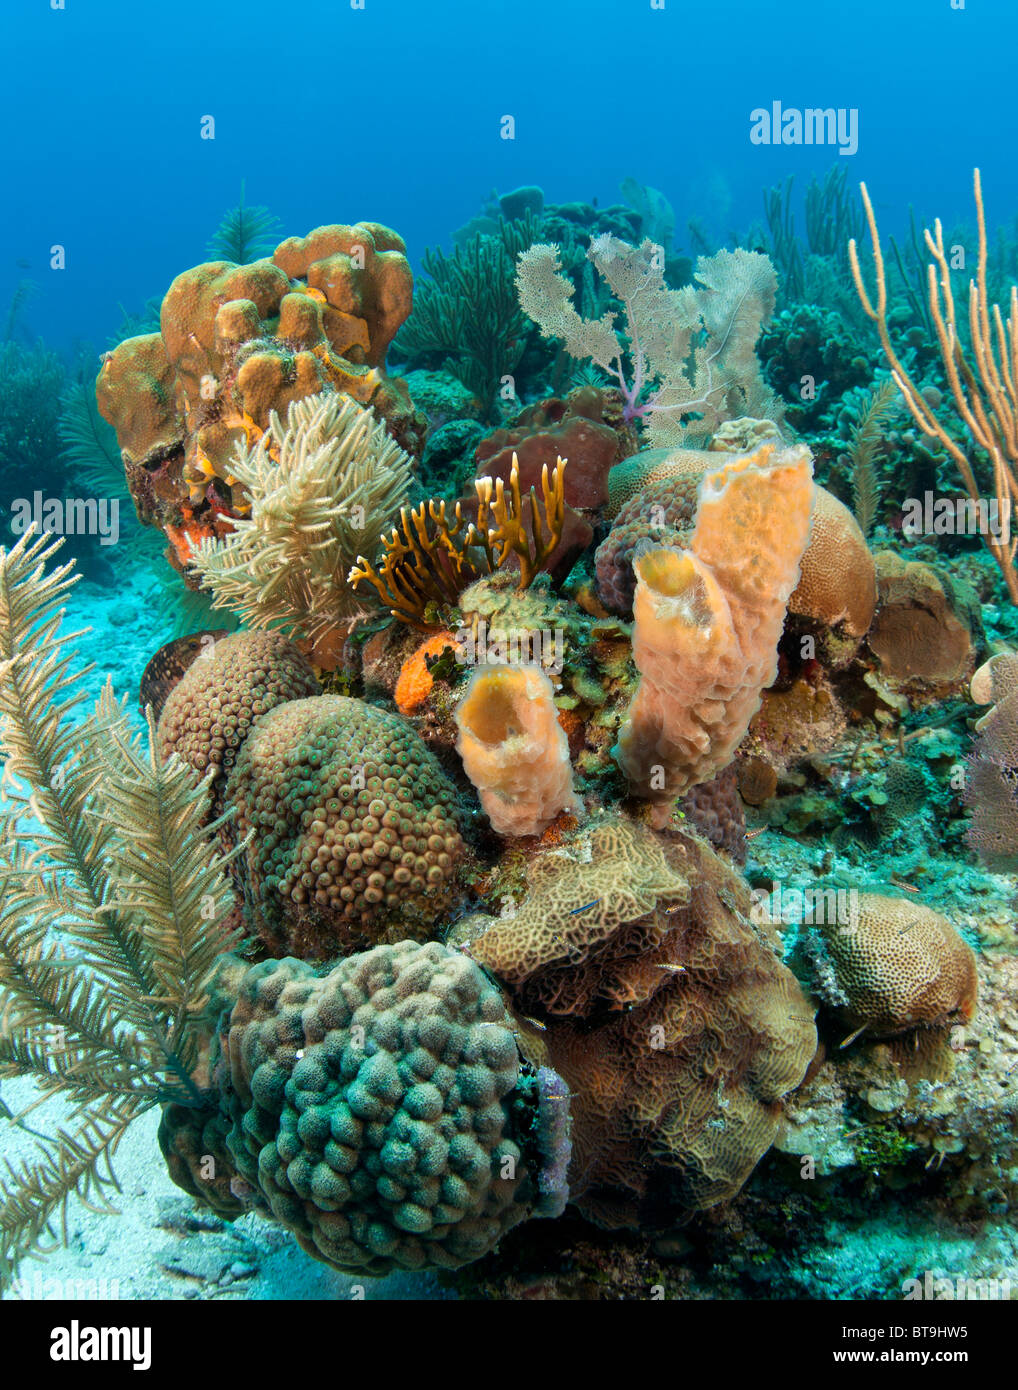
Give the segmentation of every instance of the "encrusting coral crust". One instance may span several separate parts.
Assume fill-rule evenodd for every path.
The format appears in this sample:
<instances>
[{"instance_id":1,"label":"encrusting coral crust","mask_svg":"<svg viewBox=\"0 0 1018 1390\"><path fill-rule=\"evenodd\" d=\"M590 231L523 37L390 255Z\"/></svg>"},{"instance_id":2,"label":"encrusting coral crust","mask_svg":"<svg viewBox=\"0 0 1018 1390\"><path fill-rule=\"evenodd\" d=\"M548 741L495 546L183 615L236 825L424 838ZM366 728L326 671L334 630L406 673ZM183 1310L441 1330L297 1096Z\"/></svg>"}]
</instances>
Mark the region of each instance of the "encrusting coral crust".
<instances>
[{"instance_id":1,"label":"encrusting coral crust","mask_svg":"<svg viewBox=\"0 0 1018 1390\"><path fill-rule=\"evenodd\" d=\"M542 1020L540 1032L521 1026L521 1047L532 1060L547 1062L570 1084L575 1157L570 1170L571 1198L588 1218L606 1226L661 1226L734 1195L772 1142L779 1124L782 1097L800 1082L817 1046L812 1014L792 973L780 963L772 927L753 918L748 887L705 843L687 834L656 835L640 824L613 819L580 832L563 852L547 852L528 869L533 888L515 916L464 923L465 950L507 984L515 1007Z\"/></svg>"}]
</instances>

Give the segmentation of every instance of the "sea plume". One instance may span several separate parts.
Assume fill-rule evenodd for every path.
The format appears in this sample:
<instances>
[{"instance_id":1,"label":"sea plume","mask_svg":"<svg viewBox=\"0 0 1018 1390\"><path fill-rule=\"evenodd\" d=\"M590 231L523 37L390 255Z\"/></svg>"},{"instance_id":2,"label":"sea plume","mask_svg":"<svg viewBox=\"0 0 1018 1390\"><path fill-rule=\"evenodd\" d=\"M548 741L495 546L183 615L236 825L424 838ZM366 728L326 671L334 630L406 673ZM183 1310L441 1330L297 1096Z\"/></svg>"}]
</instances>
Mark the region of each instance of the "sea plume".
<instances>
[{"instance_id":1,"label":"sea plume","mask_svg":"<svg viewBox=\"0 0 1018 1390\"><path fill-rule=\"evenodd\" d=\"M233 458L233 477L246 488L251 516L232 520L232 531L223 539L204 538L195 548L190 561L214 597L213 607L233 609L250 627L278 629L325 655L325 644L370 610L371 596L359 596L345 579L358 554L376 554L384 533L406 499L412 476L411 462L371 410L338 393L324 392L291 403L285 423L272 411L268 429L253 448L242 443Z\"/></svg>"}]
</instances>

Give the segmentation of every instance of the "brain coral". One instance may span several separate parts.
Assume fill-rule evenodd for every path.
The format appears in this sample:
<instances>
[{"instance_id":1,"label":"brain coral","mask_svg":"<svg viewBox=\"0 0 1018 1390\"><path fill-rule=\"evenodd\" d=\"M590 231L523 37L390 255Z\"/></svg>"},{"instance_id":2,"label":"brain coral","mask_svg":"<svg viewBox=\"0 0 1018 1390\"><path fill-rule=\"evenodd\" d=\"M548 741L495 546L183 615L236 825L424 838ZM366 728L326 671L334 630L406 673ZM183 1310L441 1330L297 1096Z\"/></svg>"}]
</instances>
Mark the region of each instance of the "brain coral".
<instances>
[{"instance_id":1,"label":"brain coral","mask_svg":"<svg viewBox=\"0 0 1018 1390\"><path fill-rule=\"evenodd\" d=\"M175 278L162 303L160 332L127 339L106 357L96 388L100 411L117 431L128 484L141 520L166 530L177 566L187 565L192 541L224 533L221 517L243 515L246 501L230 467L235 445L254 443L268 426L272 410L285 417L289 404L331 387L382 415L395 439L411 454L420 453L424 427L400 381L386 379L384 365L388 344L411 309L413 280L402 239L378 223L320 227L306 237L284 240L273 256L242 267L222 260L194 267Z\"/></svg>"},{"instance_id":2,"label":"brain coral","mask_svg":"<svg viewBox=\"0 0 1018 1390\"><path fill-rule=\"evenodd\" d=\"M917 1026L938 1026L973 1017L978 989L975 955L946 918L917 902L866 893L858 895L858 906L848 922L826 922L816 925L833 972L832 1000L840 1004L840 1015L848 1026L879 1036L892 1036Z\"/></svg>"},{"instance_id":3,"label":"brain coral","mask_svg":"<svg viewBox=\"0 0 1018 1390\"><path fill-rule=\"evenodd\" d=\"M460 832L462 814L455 789L414 729L397 716L353 698L330 695L290 702L262 718L244 745L227 789L237 813L235 835L256 832L244 856L243 886L249 917L269 950L278 956L292 951L308 959L337 956L384 939L425 935L452 903L457 870L466 850Z\"/></svg>"},{"instance_id":4,"label":"brain coral","mask_svg":"<svg viewBox=\"0 0 1018 1390\"><path fill-rule=\"evenodd\" d=\"M570 1169L571 1198L589 1218L607 1226L658 1226L734 1195L774 1139L783 1096L800 1082L816 1048L812 1014L792 974L780 963L770 926L752 926L748 887L704 842L683 834L660 836L630 822L610 821L580 834L567 851L539 859L532 892L515 918L501 919L468 943L473 956L511 984L513 1002L544 1018L543 1032L521 1032L524 1053L553 1067L571 1087L574 1159Z\"/></svg>"},{"instance_id":5,"label":"brain coral","mask_svg":"<svg viewBox=\"0 0 1018 1390\"><path fill-rule=\"evenodd\" d=\"M695 472L684 476L668 477L649 483L622 507L608 536L598 549L595 560L598 595L608 610L626 616L631 615L636 582L633 564L637 547L642 541L653 545L686 544L695 519L698 491L703 472Z\"/></svg>"},{"instance_id":6,"label":"brain coral","mask_svg":"<svg viewBox=\"0 0 1018 1390\"><path fill-rule=\"evenodd\" d=\"M245 972L233 1009L224 1011L211 1063L218 1104L205 1120L205 1133L220 1152L224 1142L233 1164L232 1192L242 1184L297 1238L305 1252L344 1271L378 1276L392 1269L456 1268L491 1251L504 1233L529 1216L558 1216L565 1204L564 1170L569 1157L568 1100L559 1077L521 1061L512 1018L499 991L469 959L438 944L403 941L348 958L324 975L295 958L261 963ZM209 1202L208 1185L178 1161L170 1169L183 1187ZM175 1152L178 1114L163 1113L163 1151Z\"/></svg>"},{"instance_id":7,"label":"brain coral","mask_svg":"<svg viewBox=\"0 0 1018 1390\"><path fill-rule=\"evenodd\" d=\"M281 635L269 632L242 632L214 641L192 662L166 700L157 730L158 747L164 757L174 752L203 776L213 768L213 810L216 815L222 810L224 789L240 748L256 720L279 704L318 694L320 687L311 667L298 650Z\"/></svg>"}]
</instances>

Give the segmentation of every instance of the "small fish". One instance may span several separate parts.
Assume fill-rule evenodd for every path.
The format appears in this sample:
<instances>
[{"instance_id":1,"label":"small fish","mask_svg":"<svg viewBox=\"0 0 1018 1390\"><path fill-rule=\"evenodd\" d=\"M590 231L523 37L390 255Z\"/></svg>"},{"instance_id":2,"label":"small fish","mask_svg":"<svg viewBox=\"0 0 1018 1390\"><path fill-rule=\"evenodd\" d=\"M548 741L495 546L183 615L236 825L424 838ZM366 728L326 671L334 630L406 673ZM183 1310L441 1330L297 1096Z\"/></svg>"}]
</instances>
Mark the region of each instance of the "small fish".
<instances>
[{"instance_id":1,"label":"small fish","mask_svg":"<svg viewBox=\"0 0 1018 1390\"><path fill-rule=\"evenodd\" d=\"M659 963L656 968L674 973L686 973L686 967L671 963Z\"/></svg>"},{"instance_id":2,"label":"small fish","mask_svg":"<svg viewBox=\"0 0 1018 1390\"><path fill-rule=\"evenodd\" d=\"M906 883L891 875L891 881L892 885L904 891L917 894L921 891L917 886Z\"/></svg>"},{"instance_id":3,"label":"small fish","mask_svg":"<svg viewBox=\"0 0 1018 1390\"><path fill-rule=\"evenodd\" d=\"M541 1032L547 1031L547 1025L539 1020L528 1016L522 1016L524 1022Z\"/></svg>"},{"instance_id":4,"label":"small fish","mask_svg":"<svg viewBox=\"0 0 1018 1390\"><path fill-rule=\"evenodd\" d=\"M193 662L211 642L215 642L229 635L226 628L202 631L175 639L161 647L149 661L145 668L140 681L140 707L144 715L145 706L152 704L154 717L158 719L170 694Z\"/></svg>"},{"instance_id":5,"label":"small fish","mask_svg":"<svg viewBox=\"0 0 1018 1390\"><path fill-rule=\"evenodd\" d=\"M587 904L571 910L569 915L577 915L586 911L595 906L600 900L600 898L593 900Z\"/></svg>"}]
</instances>

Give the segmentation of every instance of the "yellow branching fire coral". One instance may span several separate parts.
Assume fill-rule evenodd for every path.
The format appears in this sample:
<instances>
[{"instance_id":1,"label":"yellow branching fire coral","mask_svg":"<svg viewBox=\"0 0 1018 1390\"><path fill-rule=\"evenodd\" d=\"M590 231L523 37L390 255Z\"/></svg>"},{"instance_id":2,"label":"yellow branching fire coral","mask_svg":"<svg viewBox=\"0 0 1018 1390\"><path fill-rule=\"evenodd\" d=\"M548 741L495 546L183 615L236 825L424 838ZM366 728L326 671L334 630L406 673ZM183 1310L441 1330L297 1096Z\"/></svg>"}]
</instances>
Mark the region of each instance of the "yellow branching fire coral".
<instances>
[{"instance_id":1,"label":"yellow branching fire coral","mask_svg":"<svg viewBox=\"0 0 1018 1390\"><path fill-rule=\"evenodd\" d=\"M808 540L813 493L811 456L805 446L779 451L768 442L753 453L727 461L702 481L696 524L689 549L653 549L638 559L633 655L642 680L617 741L616 758L629 780L632 795L666 803L727 765L759 704L761 691L773 682L776 672L776 653L789 597L798 582L800 561Z\"/></svg>"},{"instance_id":2,"label":"yellow branching fire coral","mask_svg":"<svg viewBox=\"0 0 1018 1390\"><path fill-rule=\"evenodd\" d=\"M392 615L420 629L434 625L428 607L455 604L461 592L476 579L505 567L515 558L519 568L519 589L527 588L561 542L565 514L564 479L567 460L560 457L550 475L546 464L542 471L542 498L532 486L526 500L521 497L518 460L514 453L508 490L503 480L484 477L474 480L478 503L477 521L468 523L458 502L452 522L447 518L445 501L431 500L417 508L401 510L400 527L381 540L385 551L379 570L361 554L348 577L355 587L368 582Z\"/></svg>"},{"instance_id":3,"label":"yellow branching fire coral","mask_svg":"<svg viewBox=\"0 0 1018 1390\"><path fill-rule=\"evenodd\" d=\"M494 829L502 835L538 836L562 811L580 809L573 787L568 739L558 720L553 687L547 675L535 666L496 666L476 670L456 711L457 745L466 772Z\"/></svg>"}]
</instances>

